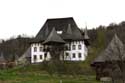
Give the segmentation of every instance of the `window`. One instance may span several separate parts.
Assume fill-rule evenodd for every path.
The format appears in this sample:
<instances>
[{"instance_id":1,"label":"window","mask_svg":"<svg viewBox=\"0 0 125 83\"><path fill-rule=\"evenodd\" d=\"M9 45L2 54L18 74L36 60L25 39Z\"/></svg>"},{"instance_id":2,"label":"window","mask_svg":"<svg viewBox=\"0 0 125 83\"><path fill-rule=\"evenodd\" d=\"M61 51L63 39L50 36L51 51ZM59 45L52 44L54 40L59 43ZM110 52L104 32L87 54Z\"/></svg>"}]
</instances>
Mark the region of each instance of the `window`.
<instances>
[{"instance_id":1,"label":"window","mask_svg":"<svg viewBox=\"0 0 125 83\"><path fill-rule=\"evenodd\" d=\"M34 47L34 52L38 51L37 50L37 47Z\"/></svg>"},{"instance_id":2,"label":"window","mask_svg":"<svg viewBox=\"0 0 125 83\"><path fill-rule=\"evenodd\" d=\"M68 50L68 46L65 46L65 49Z\"/></svg>"},{"instance_id":3,"label":"window","mask_svg":"<svg viewBox=\"0 0 125 83\"><path fill-rule=\"evenodd\" d=\"M34 56L34 61L36 61L37 60L37 56L35 54Z\"/></svg>"},{"instance_id":4,"label":"window","mask_svg":"<svg viewBox=\"0 0 125 83\"><path fill-rule=\"evenodd\" d=\"M70 52L71 49L71 45L67 45L69 46L67 47Z\"/></svg>"},{"instance_id":5,"label":"window","mask_svg":"<svg viewBox=\"0 0 125 83\"><path fill-rule=\"evenodd\" d=\"M81 45L78 45L78 49L81 50Z\"/></svg>"},{"instance_id":6,"label":"window","mask_svg":"<svg viewBox=\"0 0 125 83\"><path fill-rule=\"evenodd\" d=\"M72 45L72 50L75 50L76 48L76 46L74 45Z\"/></svg>"},{"instance_id":7,"label":"window","mask_svg":"<svg viewBox=\"0 0 125 83\"><path fill-rule=\"evenodd\" d=\"M70 45L68 48L69 52L71 49Z\"/></svg>"},{"instance_id":8,"label":"window","mask_svg":"<svg viewBox=\"0 0 125 83\"><path fill-rule=\"evenodd\" d=\"M40 55L40 59L42 59L42 55Z\"/></svg>"},{"instance_id":9,"label":"window","mask_svg":"<svg viewBox=\"0 0 125 83\"><path fill-rule=\"evenodd\" d=\"M74 52L72 57L75 58L76 56Z\"/></svg>"},{"instance_id":10,"label":"window","mask_svg":"<svg viewBox=\"0 0 125 83\"><path fill-rule=\"evenodd\" d=\"M63 31L57 31L57 34L62 34Z\"/></svg>"},{"instance_id":11,"label":"window","mask_svg":"<svg viewBox=\"0 0 125 83\"><path fill-rule=\"evenodd\" d=\"M81 42L84 43L84 41Z\"/></svg>"},{"instance_id":12,"label":"window","mask_svg":"<svg viewBox=\"0 0 125 83\"><path fill-rule=\"evenodd\" d=\"M70 56L69 55L69 53L66 53L66 57Z\"/></svg>"},{"instance_id":13,"label":"window","mask_svg":"<svg viewBox=\"0 0 125 83\"><path fill-rule=\"evenodd\" d=\"M44 55L45 59L47 57L47 53L45 53Z\"/></svg>"},{"instance_id":14,"label":"window","mask_svg":"<svg viewBox=\"0 0 125 83\"><path fill-rule=\"evenodd\" d=\"M43 49L42 47L38 48L40 49L40 52L44 50Z\"/></svg>"},{"instance_id":15,"label":"window","mask_svg":"<svg viewBox=\"0 0 125 83\"><path fill-rule=\"evenodd\" d=\"M82 58L81 53L78 53L78 57L81 58L81 56Z\"/></svg>"}]
</instances>

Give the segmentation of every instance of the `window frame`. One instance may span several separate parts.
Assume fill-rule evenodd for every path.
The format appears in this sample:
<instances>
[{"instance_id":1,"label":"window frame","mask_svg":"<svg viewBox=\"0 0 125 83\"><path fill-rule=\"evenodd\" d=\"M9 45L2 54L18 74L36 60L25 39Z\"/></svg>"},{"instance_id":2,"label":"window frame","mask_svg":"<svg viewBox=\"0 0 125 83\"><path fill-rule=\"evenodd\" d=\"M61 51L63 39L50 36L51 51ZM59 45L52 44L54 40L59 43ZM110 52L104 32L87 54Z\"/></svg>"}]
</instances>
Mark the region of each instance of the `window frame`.
<instances>
[{"instance_id":1,"label":"window frame","mask_svg":"<svg viewBox=\"0 0 125 83\"><path fill-rule=\"evenodd\" d=\"M80 50L82 49L82 45L80 43L78 46L79 51Z\"/></svg>"},{"instance_id":2,"label":"window frame","mask_svg":"<svg viewBox=\"0 0 125 83\"><path fill-rule=\"evenodd\" d=\"M44 53L44 58L47 58L47 53Z\"/></svg>"},{"instance_id":3,"label":"window frame","mask_svg":"<svg viewBox=\"0 0 125 83\"><path fill-rule=\"evenodd\" d=\"M78 53L78 58L82 58L82 53Z\"/></svg>"},{"instance_id":4,"label":"window frame","mask_svg":"<svg viewBox=\"0 0 125 83\"><path fill-rule=\"evenodd\" d=\"M66 57L69 57L69 53L66 52L65 56L66 54Z\"/></svg>"},{"instance_id":5,"label":"window frame","mask_svg":"<svg viewBox=\"0 0 125 83\"><path fill-rule=\"evenodd\" d=\"M42 59L43 59L43 55L40 55L39 58Z\"/></svg>"},{"instance_id":6,"label":"window frame","mask_svg":"<svg viewBox=\"0 0 125 83\"><path fill-rule=\"evenodd\" d=\"M35 52L37 52L37 47L34 47L33 50Z\"/></svg>"},{"instance_id":7,"label":"window frame","mask_svg":"<svg viewBox=\"0 0 125 83\"><path fill-rule=\"evenodd\" d=\"M37 60L37 55L33 55L34 62L35 61Z\"/></svg>"},{"instance_id":8,"label":"window frame","mask_svg":"<svg viewBox=\"0 0 125 83\"><path fill-rule=\"evenodd\" d=\"M41 45L39 48L40 53L41 52L43 51L43 47Z\"/></svg>"},{"instance_id":9,"label":"window frame","mask_svg":"<svg viewBox=\"0 0 125 83\"><path fill-rule=\"evenodd\" d=\"M76 54L74 52L72 55L72 58L76 58Z\"/></svg>"},{"instance_id":10,"label":"window frame","mask_svg":"<svg viewBox=\"0 0 125 83\"><path fill-rule=\"evenodd\" d=\"M72 50L76 50L76 45L72 45Z\"/></svg>"}]
</instances>

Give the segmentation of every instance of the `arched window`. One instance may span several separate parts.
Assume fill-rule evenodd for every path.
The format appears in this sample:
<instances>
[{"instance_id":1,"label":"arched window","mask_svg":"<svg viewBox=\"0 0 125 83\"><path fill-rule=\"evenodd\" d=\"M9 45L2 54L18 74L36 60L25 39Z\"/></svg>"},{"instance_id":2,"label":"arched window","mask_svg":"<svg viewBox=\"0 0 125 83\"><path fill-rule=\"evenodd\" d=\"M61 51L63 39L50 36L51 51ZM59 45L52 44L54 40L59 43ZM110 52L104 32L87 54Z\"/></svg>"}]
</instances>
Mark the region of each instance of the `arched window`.
<instances>
[{"instance_id":1,"label":"arched window","mask_svg":"<svg viewBox=\"0 0 125 83\"><path fill-rule=\"evenodd\" d=\"M42 55L40 55L40 59L42 59Z\"/></svg>"},{"instance_id":2,"label":"arched window","mask_svg":"<svg viewBox=\"0 0 125 83\"><path fill-rule=\"evenodd\" d=\"M44 57L47 58L47 53L46 54L45 52Z\"/></svg>"},{"instance_id":3,"label":"arched window","mask_svg":"<svg viewBox=\"0 0 125 83\"><path fill-rule=\"evenodd\" d=\"M69 55L69 53L66 53L66 57L70 56Z\"/></svg>"},{"instance_id":4,"label":"arched window","mask_svg":"<svg viewBox=\"0 0 125 83\"><path fill-rule=\"evenodd\" d=\"M82 58L82 54L80 53L78 53L78 57L81 58Z\"/></svg>"},{"instance_id":5,"label":"arched window","mask_svg":"<svg viewBox=\"0 0 125 83\"><path fill-rule=\"evenodd\" d=\"M72 45L72 50L75 50L76 49L76 45Z\"/></svg>"},{"instance_id":6,"label":"arched window","mask_svg":"<svg viewBox=\"0 0 125 83\"><path fill-rule=\"evenodd\" d=\"M40 52L43 51L43 47L38 48L40 49Z\"/></svg>"},{"instance_id":7,"label":"arched window","mask_svg":"<svg viewBox=\"0 0 125 83\"><path fill-rule=\"evenodd\" d=\"M37 59L37 55L34 55L34 61L38 60Z\"/></svg>"},{"instance_id":8,"label":"arched window","mask_svg":"<svg viewBox=\"0 0 125 83\"><path fill-rule=\"evenodd\" d=\"M74 54L73 52L72 58L76 58L75 52Z\"/></svg>"},{"instance_id":9,"label":"arched window","mask_svg":"<svg viewBox=\"0 0 125 83\"><path fill-rule=\"evenodd\" d=\"M37 52L37 47L34 47L34 52Z\"/></svg>"},{"instance_id":10,"label":"arched window","mask_svg":"<svg viewBox=\"0 0 125 83\"><path fill-rule=\"evenodd\" d=\"M78 49L81 50L82 48L82 46L80 45L78 45Z\"/></svg>"}]
</instances>

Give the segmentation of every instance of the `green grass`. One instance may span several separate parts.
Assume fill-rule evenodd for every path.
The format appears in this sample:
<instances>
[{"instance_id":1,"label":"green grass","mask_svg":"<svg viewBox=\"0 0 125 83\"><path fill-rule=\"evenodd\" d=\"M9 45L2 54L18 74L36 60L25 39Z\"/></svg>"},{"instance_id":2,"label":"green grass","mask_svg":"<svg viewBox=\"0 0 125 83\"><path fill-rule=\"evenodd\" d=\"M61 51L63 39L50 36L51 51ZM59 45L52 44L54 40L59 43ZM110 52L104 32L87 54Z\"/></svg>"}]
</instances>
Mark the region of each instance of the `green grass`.
<instances>
[{"instance_id":1,"label":"green grass","mask_svg":"<svg viewBox=\"0 0 125 83\"><path fill-rule=\"evenodd\" d=\"M59 83L60 80L62 80L62 83L101 83L95 80L95 76L93 75L80 75L76 76L68 75L63 75L59 76L54 74L53 76L49 75L48 73L44 71L40 71L40 69L36 68L33 65L33 69L31 69L32 65L31 67L22 68L18 67L13 69L5 70L0 70L0 83Z\"/></svg>"},{"instance_id":2,"label":"green grass","mask_svg":"<svg viewBox=\"0 0 125 83\"><path fill-rule=\"evenodd\" d=\"M0 76L0 78L1 82L8 83L59 83L59 82L61 79L63 83L100 83L95 80L95 76L89 76L85 77L87 76L73 77L67 76L59 77L55 75L56 76L51 76L47 74L37 73L39 72L35 73L19 73L21 74L17 73L6 73L5 75L5 73Z\"/></svg>"}]
</instances>

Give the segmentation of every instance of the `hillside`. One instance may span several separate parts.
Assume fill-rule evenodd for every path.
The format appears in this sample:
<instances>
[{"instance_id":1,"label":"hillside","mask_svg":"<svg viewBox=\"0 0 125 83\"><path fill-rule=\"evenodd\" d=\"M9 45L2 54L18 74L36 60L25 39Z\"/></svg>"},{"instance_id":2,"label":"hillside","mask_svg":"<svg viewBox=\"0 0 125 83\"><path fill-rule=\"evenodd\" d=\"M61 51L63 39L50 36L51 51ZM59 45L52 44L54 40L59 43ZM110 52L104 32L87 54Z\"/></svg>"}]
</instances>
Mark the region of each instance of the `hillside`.
<instances>
[{"instance_id":1,"label":"hillside","mask_svg":"<svg viewBox=\"0 0 125 83\"><path fill-rule=\"evenodd\" d=\"M31 40L31 38L29 37L22 37L20 36L16 38L12 38L8 40L4 41L1 43L0 44L0 55L3 55L7 61L12 61L21 56L30 45L29 43Z\"/></svg>"}]
</instances>

